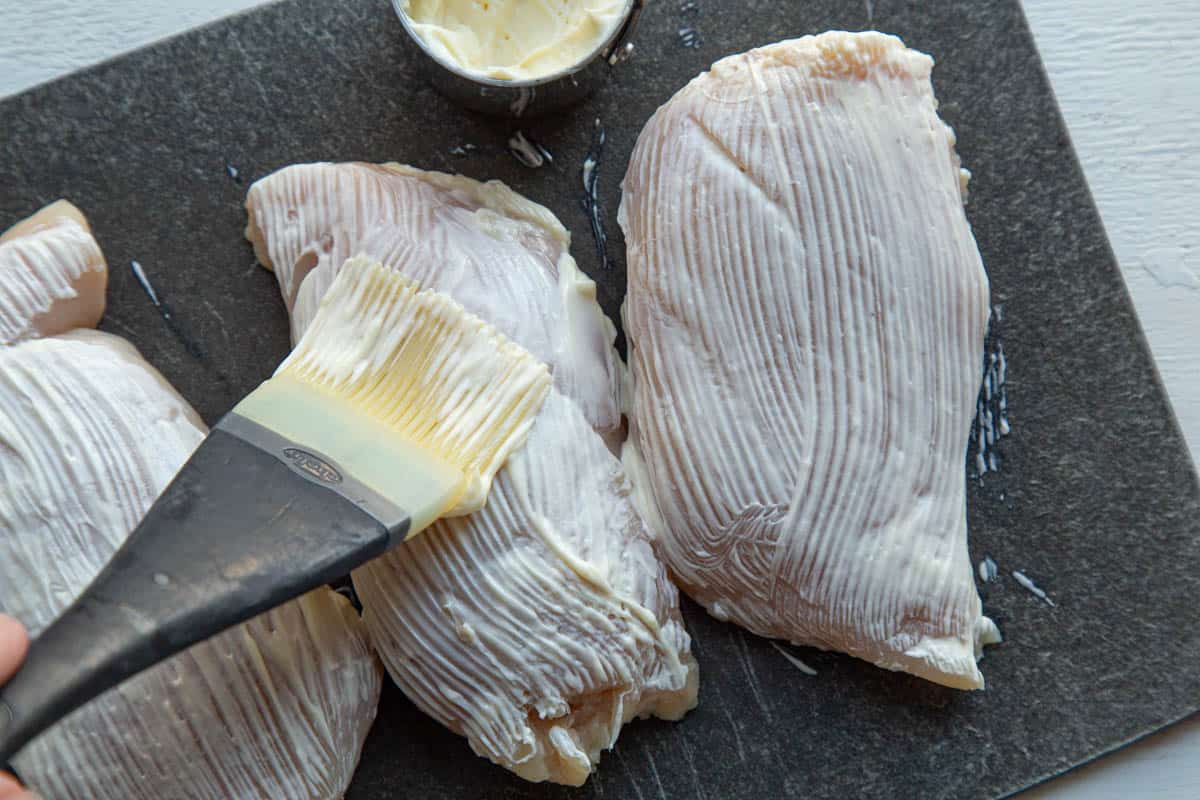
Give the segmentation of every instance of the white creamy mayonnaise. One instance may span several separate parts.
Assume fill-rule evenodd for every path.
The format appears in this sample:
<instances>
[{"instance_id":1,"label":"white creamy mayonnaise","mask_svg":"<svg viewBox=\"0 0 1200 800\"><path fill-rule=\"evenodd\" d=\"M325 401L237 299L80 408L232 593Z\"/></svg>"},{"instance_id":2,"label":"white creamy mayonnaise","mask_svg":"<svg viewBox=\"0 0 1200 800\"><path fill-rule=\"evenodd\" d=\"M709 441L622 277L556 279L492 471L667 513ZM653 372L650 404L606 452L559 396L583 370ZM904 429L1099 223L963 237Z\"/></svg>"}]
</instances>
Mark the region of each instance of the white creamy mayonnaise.
<instances>
[{"instance_id":1,"label":"white creamy mayonnaise","mask_svg":"<svg viewBox=\"0 0 1200 800\"><path fill-rule=\"evenodd\" d=\"M580 63L607 41L622 19L625 0L406 0L401 4L413 30L435 56L472 74L500 80L532 80L550 75Z\"/></svg>"}]
</instances>

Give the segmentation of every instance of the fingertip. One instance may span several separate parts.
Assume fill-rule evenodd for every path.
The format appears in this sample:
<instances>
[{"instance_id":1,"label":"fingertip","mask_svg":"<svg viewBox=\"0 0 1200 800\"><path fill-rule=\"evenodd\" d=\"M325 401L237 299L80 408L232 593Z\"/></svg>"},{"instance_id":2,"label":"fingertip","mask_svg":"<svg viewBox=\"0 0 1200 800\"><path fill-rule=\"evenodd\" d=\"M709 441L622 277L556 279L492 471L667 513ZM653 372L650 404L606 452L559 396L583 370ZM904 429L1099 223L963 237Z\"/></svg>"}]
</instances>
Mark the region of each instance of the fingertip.
<instances>
[{"instance_id":1,"label":"fingertip","mask_svg":"<svg viewBox=\"0 0 1200 800\"><path fill-rule=\"evenodd\" d=\"M17 619L11 615L0 612L0 641L2 641L7 637L14 636L18 636L23 640L27 638L26 630L22 623Z\"/></svg>"},{"instance_id":2,"label":"fingertip","mask_svg":"<svg viewBox=\"0 0 1200 800\"><path fill-rule=\"evenodd\" d=\"M0 614L0 683L7 681L24 659L29 646L29 639L25 628L19 621L8 615ZM0 800L4 800L4 795L0 793Z\"/></svg>"},{"instance_id":3,"label":"fingertip","mask_svg":"<svg viewBox=\"0 0 1200 800\"><path fill-rule=\"evenodd\" d=\"M22 788L22 786L11 776L5 773L0 772L0 800L29 800L32 796Z\"/></svg>"}]
</instances>

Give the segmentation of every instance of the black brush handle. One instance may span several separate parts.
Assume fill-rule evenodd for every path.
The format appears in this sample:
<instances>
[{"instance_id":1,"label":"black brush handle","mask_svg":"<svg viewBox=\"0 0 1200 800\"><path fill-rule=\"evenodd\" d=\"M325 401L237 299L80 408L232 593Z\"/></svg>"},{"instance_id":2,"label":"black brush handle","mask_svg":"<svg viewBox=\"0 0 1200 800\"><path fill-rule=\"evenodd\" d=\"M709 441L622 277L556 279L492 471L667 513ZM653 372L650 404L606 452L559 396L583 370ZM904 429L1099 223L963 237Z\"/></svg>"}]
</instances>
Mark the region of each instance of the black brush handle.
<instances>
[{"instance_id":1,"label":"black brush handle","mask_svg":"<svg viewBox=\"0 0 1200 800\"><path fill-rule=\"evenodd\" d=\"M201 445L123 545L83 594L33 642L26 662L15 678L0 691L0 765L8 763L24 745L70 712L123 681L194 644L350 572L403 539L407 524L393 519L382 522L359 502L335 465L272 434L245 436L265 430L231 414Z\"/></svg>"}]
</instances>

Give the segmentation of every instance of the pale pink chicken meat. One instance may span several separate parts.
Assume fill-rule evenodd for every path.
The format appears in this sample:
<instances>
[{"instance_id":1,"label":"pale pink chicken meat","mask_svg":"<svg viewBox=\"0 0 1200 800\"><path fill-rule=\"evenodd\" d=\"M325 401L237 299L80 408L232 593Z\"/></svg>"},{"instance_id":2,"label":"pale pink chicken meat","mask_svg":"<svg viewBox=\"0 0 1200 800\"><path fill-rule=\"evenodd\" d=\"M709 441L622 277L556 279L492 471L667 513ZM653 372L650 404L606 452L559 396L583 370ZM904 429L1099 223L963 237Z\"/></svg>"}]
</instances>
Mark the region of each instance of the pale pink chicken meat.
<instances>
[{"instance_id":1,"label":"pale pink chicken meat","mask_svg":"<svg viewBox=\"0 0 1200 800\"><path fill-rule=\"evenodd\" d=\"M596 430L611 438L620 430L621 363L612 345L617 331L596 302L596 284L579 270L569 251L570 235L553 214L495 181L486 183L397 164L297 164L278 171L251 186L246 202L249 220L246 232L261 263L275 272L291 318L293 342L307 326L344 261L361 254L400 272L423 287L449 293L469 311L483 317L552 368L556 386L575 400Z\"/></svg>"},{"instance_id":2,"label":"pale pink chicken meat","mask_svg":"<svg viewBox=\"0 0 1200 800\"><path fill-rule=\"evenodd\" d=\"M884 34L835 32L779 43L720 60L655 112L638 139L623 186L620 220L628 242L628 293L624 308L632 378L630 436L624 454L663 557L681 587L716 615L762 635L844 652L950 686L980 689L984 680L976 664L982 644L997 640L996 626L983 616L968 557L965 506L965 451L981 374L983 340L989 316L989 282L963 209L965 185L951 129L937 116L929 57Z\"/></svg>"},{"instance_id":3,"label":"pale pink chicken meat","mask_svg":"<svg viewBox=\"0 0 1200 800\"><path fill-rule=\"evenodd\" d=\"M92 236L90 226L79 209L61 199L13 226L0 236L0 343L10 344L19 340L52 335L80 327L94 327L102 316L107 282L107 268L103 255Z\"/></svg>"},{"instance_id":4,"label":"pale pink chicken meat","mask_svg":"<svg viewBox=\"0 0 1200 800\"><path fill-rule=\"evenodd\" d=\"M622 365L611 348L615 329L596 305L594 284L574 266L565 229L549 211L500 185L397 166L316 164L288 167L256 183L248 193L249 235L261 260L275 271L285 298L299 298L291 305L293 336L303 333L344 255L365 254L430 287L447 293L549 364L556 382L523 448L497 475L484 508L470 516L441 520L419 537L355 572L354 579L369 630L394 680L420 708L468 740L472 750L528 780L582 785L628 720L645 715L677 720L697 702L697 668L679 610L678 593L655 556L620 463L604 443L620 432L619 389Z\"/></svg>"}]
</instances>

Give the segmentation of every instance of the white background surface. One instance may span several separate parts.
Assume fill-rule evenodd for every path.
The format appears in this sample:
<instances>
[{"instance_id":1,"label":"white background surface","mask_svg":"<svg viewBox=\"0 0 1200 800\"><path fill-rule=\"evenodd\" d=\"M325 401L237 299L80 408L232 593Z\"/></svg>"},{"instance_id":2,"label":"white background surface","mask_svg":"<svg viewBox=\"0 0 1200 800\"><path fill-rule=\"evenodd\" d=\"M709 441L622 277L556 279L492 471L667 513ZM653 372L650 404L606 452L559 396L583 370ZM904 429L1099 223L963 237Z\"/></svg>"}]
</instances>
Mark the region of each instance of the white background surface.
<instances>
[{"instance_id":1,"label":"white background surface","mask_svg":"<svg viewBox=\"0 0 1200 800\"><path fill-rule=\"evenodd\" d=\"M1200 167L1200 10L1200 0L1160 0L1135 4L1124 0L1024 0L1025 8L1113 246L1194 459L1200 456ZM259 0L176 0L170 3L118 0L90 4L57 0L0 0L0 96L11 94L70 71L236 11L257 5ZM1200 799L1200 720L1194 720L1025 795L1028 800L1112 800L1131 798Z\"/></svg>"}]
</instances>

